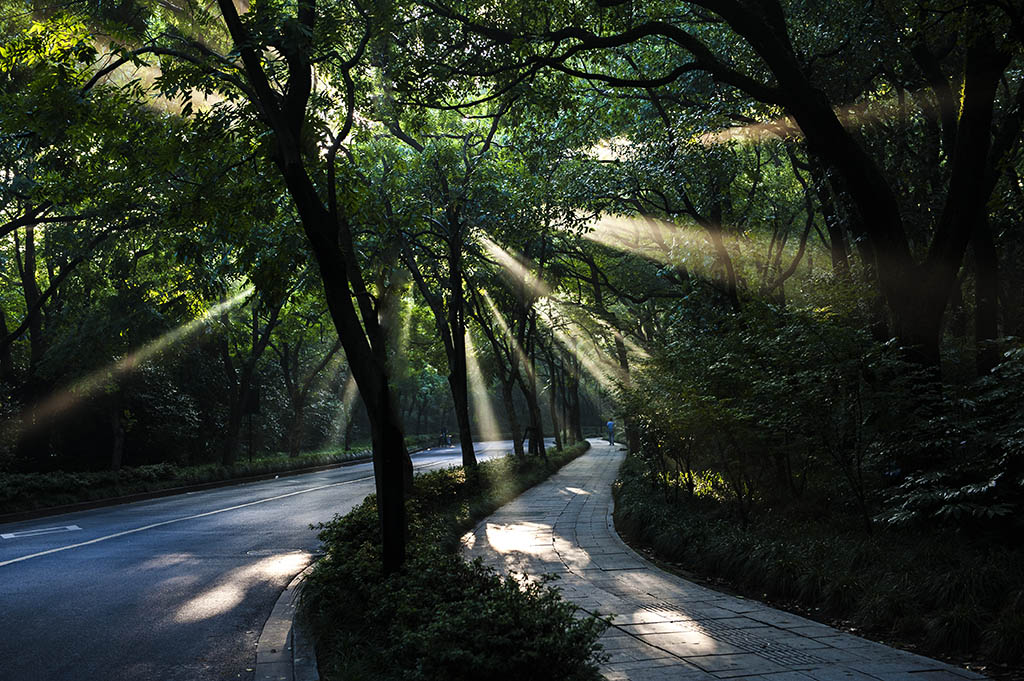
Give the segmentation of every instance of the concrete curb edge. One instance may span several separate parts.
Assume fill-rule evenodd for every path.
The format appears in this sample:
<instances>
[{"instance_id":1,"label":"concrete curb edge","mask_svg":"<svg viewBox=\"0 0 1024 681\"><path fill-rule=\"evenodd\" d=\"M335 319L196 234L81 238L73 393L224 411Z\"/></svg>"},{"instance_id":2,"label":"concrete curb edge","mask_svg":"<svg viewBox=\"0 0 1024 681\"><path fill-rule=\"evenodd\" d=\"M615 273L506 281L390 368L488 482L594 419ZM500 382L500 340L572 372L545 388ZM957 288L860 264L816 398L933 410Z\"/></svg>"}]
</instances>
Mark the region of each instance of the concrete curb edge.
<instances>
[{"instance_id":1,"label":"concrete curb edge","mask_svg":"<svg viewBox=\"0 0 1024 681\"><path fill-rule=\"evenodd\" d=\"M296 619L298 602L303 580L313 569L315 561L293 578L277 600L264 626L257 643L254 681L320 681L314 646L303 626Z\"/></svg>"}]
</instances>

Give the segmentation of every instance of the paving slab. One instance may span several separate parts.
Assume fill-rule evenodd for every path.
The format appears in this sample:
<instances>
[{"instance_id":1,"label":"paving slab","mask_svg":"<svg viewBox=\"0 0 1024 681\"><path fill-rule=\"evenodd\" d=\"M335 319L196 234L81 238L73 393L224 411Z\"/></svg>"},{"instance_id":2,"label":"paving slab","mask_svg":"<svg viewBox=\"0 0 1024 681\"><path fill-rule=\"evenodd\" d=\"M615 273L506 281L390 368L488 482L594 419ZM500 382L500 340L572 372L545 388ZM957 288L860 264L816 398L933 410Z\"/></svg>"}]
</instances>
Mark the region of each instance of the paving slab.
<instances>
[{"instance_id":1,"label":"paving slab","mask_svg":"<svg viewBox=\"0 0 1024 681\"><path fill-rule=\"evenodd\" d=\"M658 681L730 679L784 681L948 681L985 678L948 664L878 644L751 600L724 594L662 571L630 549L619 537L613 528L611 486L625 455L624 449L595 439L589 452L485 519L462 539L466 558L479 558L500 572L514 571L534 580L553 575L553 585L585 612L610 618L611 625L600 640L608 657L600 671L608 681Z\"/></svg>"}]
</instances>

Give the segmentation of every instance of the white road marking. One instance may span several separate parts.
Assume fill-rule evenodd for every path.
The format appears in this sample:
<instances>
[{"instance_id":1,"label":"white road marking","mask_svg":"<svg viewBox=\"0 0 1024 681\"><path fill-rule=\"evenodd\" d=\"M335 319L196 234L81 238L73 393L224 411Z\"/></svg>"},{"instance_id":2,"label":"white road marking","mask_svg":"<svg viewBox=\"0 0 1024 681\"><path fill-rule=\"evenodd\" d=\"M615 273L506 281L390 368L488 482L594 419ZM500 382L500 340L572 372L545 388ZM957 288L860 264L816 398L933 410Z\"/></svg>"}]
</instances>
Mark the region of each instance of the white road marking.
<instances>
[{"instance_id":1,"label":"white road marking","mask_svg":"<svg viewBox=\"0 0 1024 681\"><path fill-rule=\"evenodd\" d=\"M167 525L214 515L247 507L328 488L372 480L373 476L361 478L309 488L212 511L155 523L132 529L119 532L78 543L55 548L15 558L0 562L0 567L80 547L89 545Z\"/></svg>"},{"instance_id":2,"label":"white road marking","mask_svg":"<svg viewBox=\"0 0 1024 681\"><path fill-rule=\"evenodd\" d=\"M83 529L76 525L71 525L67 526L61 526L20 531L11 533L4 533L0 534L0 538L5 539L11 539L24 538L55 533L79 530Z\"/></svg>"},{"instance_id":3,"label":"white road marking","mask_svg":"<svg viewBox=\"0 0 1024 681\"><path fill-rule=\"evenodd\" d=\"M81 547L171 524L218 514L314 491L371 480L373 475L361 478L328 484L250 502L230 507L155 523L73 544L54 548L0 562L0 567L72 549ZM432 468L443 462L448 462L447 458L422 464L413 468Z\"/></svg>"}]
</instances>

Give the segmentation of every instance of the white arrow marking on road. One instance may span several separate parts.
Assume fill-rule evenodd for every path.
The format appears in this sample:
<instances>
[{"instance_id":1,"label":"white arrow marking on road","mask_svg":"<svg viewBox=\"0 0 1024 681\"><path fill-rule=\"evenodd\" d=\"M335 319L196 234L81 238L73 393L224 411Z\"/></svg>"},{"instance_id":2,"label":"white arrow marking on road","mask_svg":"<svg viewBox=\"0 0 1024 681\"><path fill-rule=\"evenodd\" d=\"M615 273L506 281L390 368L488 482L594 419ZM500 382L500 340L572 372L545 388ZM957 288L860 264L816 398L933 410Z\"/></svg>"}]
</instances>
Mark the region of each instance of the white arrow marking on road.
<instances>
[{"instance_id":1,"label":"white arrow marking on road","mask_svg":"<svg viewBox=\"0 0 1024 681\"><path fill-rule=\"evenodd\" d=\"M0 534L0 538L5 539L12 539L32 537L42 535L79 530L83 529L76 525L70 525L68 526L61 526L46 528L41 528L10 533L6 533Z\"/></svg>"}]
</instances>

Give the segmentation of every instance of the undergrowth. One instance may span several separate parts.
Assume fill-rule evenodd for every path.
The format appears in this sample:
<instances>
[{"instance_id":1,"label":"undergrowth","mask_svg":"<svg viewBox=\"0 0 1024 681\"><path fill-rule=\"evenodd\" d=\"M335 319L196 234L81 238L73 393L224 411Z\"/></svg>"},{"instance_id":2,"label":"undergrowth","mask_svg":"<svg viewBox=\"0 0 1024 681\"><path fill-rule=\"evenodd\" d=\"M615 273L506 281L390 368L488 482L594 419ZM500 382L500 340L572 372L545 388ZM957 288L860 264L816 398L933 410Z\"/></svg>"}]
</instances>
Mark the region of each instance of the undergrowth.
<instances>
[{"instance_id":1,"label":"undergrowth","mask_svg":"<svg viewBox=\"0 0 1024 681\"><path fill-rule=\"evenodd\" d=\"M511 457L480 463L478 486L469 484L461 467L417 476L408 504L409 531L408 560L400 572L386 577L382 572L375 496L350 512L320 527L326 553L306 582L302 597L303 611L311 623L318 646L321 673L326 679L427 681L432 680L557 680L580 681L596 679L599 650L596 640L605 625L594 617L578 618L577 607L561 599L558 591L541 582L529 583L516 576L501 577L478 562L467 562L458 555L459 539L473 524L584 452L588 443L580 443L561 452L549 452L549 462Z\"/></svg>"},{"instance_id":2,"label":"undergrowth","mask_svg":"<svg viewBox=\"0 0 1024 681\"><path fill-rule=\"evenodd\" d=\"M1024 549L993 546L953 532L925 532L878 526L869 534L833 520L784 514L764 514L743 524L729 506L711 495L675 500L662 494L642 463L632 458L626 460L616 485L615 526L634 541L651 549L656 557L708 578L720 579L747 595L798 604L806 611L846 621L855 629L909 644L926 654L976 658L1017 668L1024 654Z\"/></svg>"}]
</instances>

